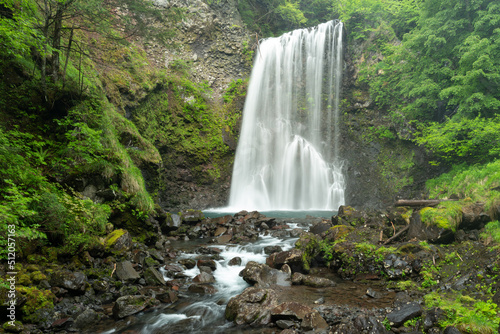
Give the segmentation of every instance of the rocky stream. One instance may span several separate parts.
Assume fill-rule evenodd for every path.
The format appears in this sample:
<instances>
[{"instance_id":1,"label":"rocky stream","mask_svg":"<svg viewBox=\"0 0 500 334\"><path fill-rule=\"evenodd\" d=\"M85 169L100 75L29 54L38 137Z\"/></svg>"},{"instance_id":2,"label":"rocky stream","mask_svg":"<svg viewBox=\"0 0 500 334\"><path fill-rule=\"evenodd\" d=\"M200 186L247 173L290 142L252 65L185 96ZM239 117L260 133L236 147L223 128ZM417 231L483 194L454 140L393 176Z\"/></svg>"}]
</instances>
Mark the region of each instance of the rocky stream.
<instances>
[{"instance_id":1,"label":"rocky stream","mask_svg":"<svg viewBox=\"0 0 500 334\"><path fill-rule=\"evenodd\" d=\"M70 259L51 258L50 249L28 257L28 263L19 264L17 307L23 310L22 323L2 327L5 332L40 333L371 333L492 333L491 326L472 330L463 321L449 327L452 318L470 316L446 301L459 298L478 317L488 321L487 296L494 293L493 302L499 303L500 295L497 277L500 265L498 248L491 247L491 240L482 238L480 231L486 219L484 213L470 214L456 232L428 227L421 223L418 211L398 208L383 212L362 212L343 205L337 214L329 218L271 218L256 212L246 212L206 219L201 211L185 211L178 215L165 215L149 222L159 237L153 245L134 242L129 232L120 228L111 232L102 247L97 246Z\"/></svg>"}]
</instances>

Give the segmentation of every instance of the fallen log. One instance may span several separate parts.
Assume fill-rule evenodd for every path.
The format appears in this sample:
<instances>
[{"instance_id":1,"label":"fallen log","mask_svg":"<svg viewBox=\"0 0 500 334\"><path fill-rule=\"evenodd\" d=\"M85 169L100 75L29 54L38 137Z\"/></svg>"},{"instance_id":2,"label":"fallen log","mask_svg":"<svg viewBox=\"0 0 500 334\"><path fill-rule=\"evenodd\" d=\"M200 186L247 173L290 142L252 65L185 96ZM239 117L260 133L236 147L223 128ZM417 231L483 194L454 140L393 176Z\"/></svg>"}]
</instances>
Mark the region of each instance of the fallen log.
<instances>
[{"instance_id":1,"label":"fallen log","mask_svg":"<svg viewBox=\"0 0 500 334\"><path fill-rule=\"evenodd\" d=\"M386 245L393 241L393 240L397 238L403 233L409 229L410 225L407 225L397 233L393 235L394 236L388 239L384 242L383 241L383 245Z\"/></svg>"},{"instance_id":2,"label":"fallen log","mask_svg":"<svg viewBox=\"0 0 500 334\"><path fill-rule=\"evenodd\" d=\"M444 201L453 201L453 199L432 199L430 200L400 200L396 201L395 206L400 206L419 207L431 207L435 206Z\"/></svg>"}]
</instances>

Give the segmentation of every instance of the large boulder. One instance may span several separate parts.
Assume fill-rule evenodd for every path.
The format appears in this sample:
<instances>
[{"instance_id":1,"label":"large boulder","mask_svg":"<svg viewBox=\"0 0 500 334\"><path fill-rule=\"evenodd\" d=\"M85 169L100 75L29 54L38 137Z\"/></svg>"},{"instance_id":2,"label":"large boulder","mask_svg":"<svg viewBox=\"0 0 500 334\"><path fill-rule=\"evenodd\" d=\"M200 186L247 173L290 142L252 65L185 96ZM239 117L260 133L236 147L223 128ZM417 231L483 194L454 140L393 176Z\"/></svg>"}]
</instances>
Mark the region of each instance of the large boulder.
<instances>
[{"instance_id":1,"label":"large boulder","mask_svg":"<svg viewBox=\"0 0 500 334\"><path fill-rule=\"evenodd\" d=\"M128 231L121 229L117 229L109 234L106 238L104 242L105 247L107 250L122 251L127 251L131 249L132 243L132 239Z\"/></svg>"},{"instance_id":2,"label":"large boulder","mask_svg":"<svg viewBox=\"0 0 500 334\"><path fill-rule=\"evenodd\" d=\"M193 210L189 209L191 210L185 210L180 212L180 216L182 221L184 222L191 223L195 223L199 222L204 219L204 215L202 211L198 210Z\"/></svg>"},{"instance_id":3,"label":"large boulder","mask_svg":"<svg viewBox=\"0 0 500 334\"><path fill-rule=\"evenodd\" d=\"M117 263L116 270L116 272L117 278L123 281L130 282L140 279L140 275L138 273L133 267L132 263L129 261L124 261Z\"/></svg>"},{"instance_id":4,"label":"large boulder","mask_svg":"<svg viewBox=\"0 0 500 334\"><path fill-rule=\"evenodd\" d=\"M116 300L115 304L112 309L113 315L116 319L121 319L133 314L135 314L145 309L148 303L149 299L148 297L140 295L130 296L124 296L120 297Z\"/></svg>"},{"instance_id":5,"label":"large boulder","mask_svg":"<svg viewBox=\"0 0 500 334\"><path fill-rule=\"evenodd\" d=\"M265 289L254 287L250 287L246 289L239 295L230 299L226 307L225 313L226 319L234 322L239 325L245 324L258 325L268 325L271 321L271 310L278 306L278 298L276 292L271 289Z\"/></svg>"},{"instance_id":6,"label":"large boulder","mask_svg":"<svg viewBox=\"0 0 500 334\"><path fill-rule=\"evenodd\" d=\"M292 269L292 271L304 271L303 255L303 251L295 248L290 250L271 254L266 260L266 264L272 268L280 269L284 264L288 264Z\"/></svg>"},{"instance_id":7,"label":"large boulder","mask_svg":"<svg viewBox=\"0 0 500 334\"><path fill-rule=\"evenodd\" d=\"M273 285L290 286L291 284L291 279L290 274L283 271L271 268L265 264L261 264L254 261L249 261L243 270L238 274L248 283L260 287L265 288L269 287Z\"/></svg>"},{"instance_id":8,"label":"large boulder","mask_svg":"<svg viewBox=\"0 0 500 334\"><path fill-rule=\"evenodd\" d=\"M87 281L87 276L83 273L79 272L63 271L58 271L53 273L50 280L50 284L54 287L61 287L71 292L78 294L83 294L85 291L88 280Z\"/></svg>"}]
</instances>

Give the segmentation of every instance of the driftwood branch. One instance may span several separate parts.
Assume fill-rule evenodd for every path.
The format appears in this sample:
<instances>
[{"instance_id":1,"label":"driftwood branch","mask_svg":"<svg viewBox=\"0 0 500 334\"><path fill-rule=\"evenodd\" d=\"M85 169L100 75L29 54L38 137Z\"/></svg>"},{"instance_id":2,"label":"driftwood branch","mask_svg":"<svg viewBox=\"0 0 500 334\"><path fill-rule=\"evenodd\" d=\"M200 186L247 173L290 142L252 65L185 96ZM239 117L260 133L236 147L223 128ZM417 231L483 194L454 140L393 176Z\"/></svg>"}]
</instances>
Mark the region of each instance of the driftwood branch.
<instances>
[{"instance_id":1,"label":"driftwood branch","mask_svg":"<svg viewBox=\"0 0 500 334\"><path fill-rule=\"evenodd\" d=\"M444 201L453 201L450 199L443 200L437 199L432 199L430 200L400 200L396 201L395 206L399 206L420 207L430 207L435 206Z\"/></svg>"},{"instance_id":2,"label":"driftwood branch","mask_svg":"<svg viewBox=\"0 0 500 334\"><path fill-rule=\"evenodd\" d=\"M386 240L383 244L384 245L386 245L391 242L398 237L403 233L409 229L410 225L407 225L397 233L390 238Z\"/></svg>"}]
</instances>

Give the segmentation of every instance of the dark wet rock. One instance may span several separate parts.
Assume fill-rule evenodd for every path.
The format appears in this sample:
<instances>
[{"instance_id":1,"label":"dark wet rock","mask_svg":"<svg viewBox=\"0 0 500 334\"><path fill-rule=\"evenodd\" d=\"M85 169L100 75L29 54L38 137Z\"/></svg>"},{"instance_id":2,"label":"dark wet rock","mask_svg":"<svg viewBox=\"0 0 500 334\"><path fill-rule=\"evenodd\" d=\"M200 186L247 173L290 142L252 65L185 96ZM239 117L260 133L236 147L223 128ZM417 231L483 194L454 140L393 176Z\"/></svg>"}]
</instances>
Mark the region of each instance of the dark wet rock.
<instances>
[{"instance_id":1,"label":"dark wet rock","mask_svg":"<svg viewBox=\"0 0 500 334\"><path fill-rule=\"evenodd\" d=\"M458 291L463 290L467 288L467 282L468 284L470 277L471 279L471 274L467 274L462 276L451 285L451 289Z\"/></svg>"},{"instance_id":2,"label":"dark wet rock","mask_svg":"<svg viewBox=\"0 0 500 334\"><path fill-rule=\"evenodd\" d=\"M189 223L194 223L199 222L204 219L204 215L202 211L198 210L185 210L180 212L181 221Z\"/></svg>"},{"instance_id":3,"label":"dark wet rock","mask_svg":"<svg viewBox=\"0 0 500 334\"><path fill-rule=\"evenodd\" d=\"M385 258L383 263L384 271L390 279L397 279L407 277L412 273L413 269L411 264L410 264L402 258L397 256L394 254L390 254Z\"/></svg>"},{"instance_id":4,"label":"dark wet rock","mask_svg":"<svg viewBox=\"0 0 500 334\"><path fill-rule=\"evenodd\" d=\"M95 280L92 284L94 291L99 292L105 292L109 290L110 285L108 281L104 280Z\"/></svg>"},{"instance_id":5,"label":"dark wet rock","mask_svg":"<svg viewBox=\"0 0 500 334\"><path fill-rule=\"evenodd\" d=\"M161 263L165 261L164 257L161 254L158 250L154 249L149 249L149 253L153 258Z\"/></svg>"},{"instance_id":6,"label":"dark wet rock","mask_svg":"<svg viewBox=\"0 0 500 334\"><path fill-rule=\"evenodd\" d=\"M479 203L479 202L471 205L462 207L462 219L459 226L460 229L473 230L479 230L483 228L485 224L491 221L491 217L485 212L484 207L484 203Z\"/></svg>"},{"instance_id":7,"label":"dark wet rock","mask_svg":"<svg viewBox=\"0 0 500 334\"><path fill-rule=\"evenodd\" d=\"M145 251L139 250L138 250L134 252L133 259L134 262L142 266L144 265L145 258L146 259L149 255L149 253Z\"/></svg>"},{"instance_id":8,"label":"dark wet rock","mask_svg":"<svg viewBox=\"0 0 500 334\"><path fill-rule=\"evenodd\" d=\"M355 318L354 323L354 327L356 328L358 332L362 333L363 332L367 332L375 334L376 333L380 333L382 334L389 333L379 319L376 318L372 316L368 316L360 315Z\"/></svg>"},{"instance_id":9,"label":"dark wet rock","mask_svg":"<svg viewBox=\"0 0 500 334\"><path fill-rule=\"evenodd\" d=\"M73 325L75 328L82 329L88 328L94 325L98 321L100 317L99 314L92 309L91 308L87 308L87 309L77 316L75 320Z\"/></svg>"},{"instance_id":10,"label":"dark wet rock","mask_svg":"<svg viewBox=\"0 0 500 334\"><path fill-rule=\"evenodd\" d=\"M207 284L191 284L188 289L190 292L202 294L214 294L218 291L217 290L214 286Z\"/></svg>"},{"instance_id":11,"label":"dark wet rock","mask_svg":"<svg viewBox=\"0 0 500 334\"><path fill-rule=\"evenodd\" d=\"M107 249L118 251L125 251L129 250L132 246L132 239L130 234L127 230L119 229L110 233L105 239L104 244Z\"/></svg>"},{"instance_id":12,"label":"dark wet rock","mask_svg":"<svg viewBox=\"0 0 500 334\"><path fill-rule=\"evenodd\" d=\"M396 327L400 327L405 322L421 315L422 313L422 308L420 304L412 302L413 303L408 303L401 306L393 310L391 313L387 314L387 318L392 325Z\"/></svg>"},{"instance_id":13,"label":"dark wet rock","mask_svg":"<svg viewBox=\"0 0 500 334\"><path fill-rule=\"evenodd\" d=\"M247 283L256 285L264 288L273 285L291 286L290 275L284 272L270 267L264 264L260 264L254 261L249 261L246 266L239 274Z\"/></svg>"},{"instance_id":14,"label":"dark wet rock","mask_svg":"<svg viewBox=\"0 0 500 334\"><path fill-rule=\"evenodd\" d=\"M264 222L262 223L261 223L259 227L264 230L269 230L270 227Z\"/></svg>"},{"instance_id":15,"label":"dark wet rock","mask_svg":"<svg viewBox=\"0 0 500 334\"><path fill-rule=\"evenodd\" d=\"M424 314L423 319L423 325L425 330L427 330L433 327L438 326L439 321L445 320L446 316L445 311L439 308L434 308L429 310Z\"/></svg>"},{"instance_id":16,"label":"dark wet rock","mask_svg":"<svg viewBox=\"0 0 500 334\"><path fill-rule=\"evenodd\" d=\"M327 329L328 325L326 322L317 311L305 305L295 302L286 302L279 305L271 310L271 319L274 321L282 320L295 321L301 321L301 325L302 329L306 330L319 329Z\"/></svg>"},{"instance_id":17,"label":"dark wet rock","mask_svg":"<svg viewBox=\"0 0 500 334\"><path fill-rule=\"evenodd\" d=\"M205 272L201 272L201 273L194 277L193 280L194 283L214 283L215 281L215 280L214 276L210 274Z\"/></svg>"},{"instance_id":18,"label":"dark wet rock","mask_svg":"<svg viewBox=\"0 0 500 334\"><path fill-rule=\"evenodd\" d=\"M197 263L196 260L192 259L181 259L183 260L179 260L179 264L180 264L184 266L188 269L191 269L195 267ZM177 271L183 271L183 269L182 268L177 266L178 267L171 267L174 268L181 268L181 269ZM165 269L171 271L169 270L173 270L174 269L169 269L166 265Z\"/></svg>"},{"instance_id":19,"label":"dark wet rock","mask_svg":"<svg viewBox=\"0 0 500 334\"><path fill-rule=\"evenodd\" d=\"M275 308L278 304L277 293L271 289L263 289L255 287L249 287L242 292L241 294L230 299L226 307L225 314L226 319L234 322L239 325L245 324L258 325L268 325L271 321L271 310Z\"/></svg>"},{"instance_id":20,"label":"dark wet rock","mask_svg":"<svg viewBox=\"0 0 500 334\"><path fill-rule=\"evenodd\" d=\"M289 320L277 320L276 323L277 327L281 329L287 329L293 327L297 327L298 324L296 322Z\"/></svg>"},{"instance_id":21,"label":"dark wet rock","mask_svg":"<svg viewBox=\"0 0 500 334\"><path fill-rule=\"evenodd\" d=\"M294 249L287 251L280 252L271 254L266 260L266 264L272 268L276 268L277 269L281 268L284 264L288 264L292 269L295 272L304 270L303 257L303 253L300 249Z\"/></svg>"},{"instance_id":22,"label":"dark wet rock","mask_svg":"<svg viewBox=\"0 0 500 334\"><path fill-rule=\"evenodd\" d=\"M58 271L51 276L50 283L53 287L57 286L66 289L71 292L79 294L83 294L85 290L87 283L87 276L83 273L79 272L63 271Z\"/></svg>"},{"instance_id":23,"label":"dark wet rock","mask_svg":"<svg viewBox=\"0 0 500 334\"><path fill-rule=\"evenodd\" d=\"M309 232L315 234L319 235L326 231L330 228L334 226L333 225L331 222L325 221L320 221L322 222L317 222L312 225L309 230Z\"/></svg>"},{"instance_id":24,"label":"dark wet rock","mask_svg":"<svg viewBox=\"0 0 500 334\"><path fill-rule=\"evenodd\" d=\"M268 246L264 247L264 253L269 255L270 254L274 253L281 252L283 251L282 247L278 245L274 245L272 246Z\"/></svg>"},{"instance_id":25,"label":"dark wet rock","mask_svg":"<svg viewBox=\"0 0 500 334\"><path fill-rule=\"evenodd\" d=\"M379 292L376 291L371 288L368 288L366 292L366 294L368 297L375 298L379 298L381 296Z\"/></svg>"},{"instance_id":26,"label":"dark wet rock","mask_svg":"<svg viewBox=\"0 0 500 334\"><path fill-rule=\"evenodd\" d=\"M208 267L213 271L215 271L217 267L216 263L214 260L208 259L199 259L197 262L197 266L199 267L206 266L204 267Z\"/></svg>"},{"instance_id":27,"label":"dark wet rock","mask_svg":"<svg viewBox=\"0 0 500 334\"><path fill-rule=\"evenodd\" d=\"M132 263L129 261L124 261L122 262L117 263L116 270L116 274L118 278L119 279L128 282L137 280L141 277L133 267Z\"/></svg>"},{"instance_id":28,"label":"dark wet rock","mask_svg":"<svg viewBox=\"0 0 500 334\"><path fill-rule=\"evenodd\" d=\"M456 328L451 326L448 327L444 329L443 334L461 334L462 332Z\"/></svg>"},{"instance_id":29,"label":"dark wet rock","mask_svg":"<svg viewBox=\"0 0 500 334\"><path fill-rule=\"evenodd\" d=\"M148 298L144 296L140 295L134 296L127 296L119 297L116 301L113 307L112 311L115 318L120 319L139 312L145 309L148 302Z\"/></svg>"},{"instance_id":30,"label":"dark wet rock","mask_svg":"<svg viewBox=\"0 0 500 334\"><path fill-rule=\"evenodd\" d=\"M215 218L211 218L211 222L214 224L225 226L229 225L233 220L233 218L231 215L228 215L224 216ZM235 216L236 218L236 215Z\"/></svg>"},{"instance_id":31,"label":"dark wet rock","mask_svg":"<svg viewBox=\"0 0 500 334\"><path fill-rule=\"evenodd\" d=\"M166 283L163 276L157 269L150 267L144 271L144 278L147 284L152 285L157 285L162 284L160 285L165 285Z\"/></svg>"},{"instance_id":32,"label":"dark wet rock","mask_svg":"<svg viewBox=\"0 0 500 334\"><path fill-rule=\"evenodd\" d=\"M242 261L241 257L235 257L231 259L228 263L229 266L237 266L241 265Z\"/></svg>"},{"instance_id":33,"label":"dark wet rock","mask_svg":"<svg viewBox=\"0 0 500 334\"><path fill-rule=\"evenodd\" d=\"M154 297L163 303L173 303L177 301L178 299L178 295L175 291L171 290L168 291L157 295Z\"/></svg>"},{"instance_id":34,"label":"dark wet rock","mask_svg":"<svg viewBox=\"0 0 500 334\"><path fill-rule=\"evenodd\" d=\"M335 282L329 279L310 275L305 275L302 281L302 284L308 286L316 288L328 287L332 287L335 286Z\"/></svg>"}]
</instances>

